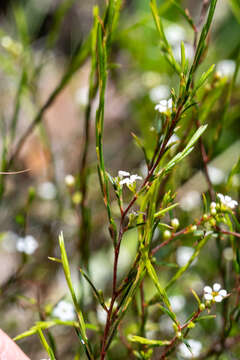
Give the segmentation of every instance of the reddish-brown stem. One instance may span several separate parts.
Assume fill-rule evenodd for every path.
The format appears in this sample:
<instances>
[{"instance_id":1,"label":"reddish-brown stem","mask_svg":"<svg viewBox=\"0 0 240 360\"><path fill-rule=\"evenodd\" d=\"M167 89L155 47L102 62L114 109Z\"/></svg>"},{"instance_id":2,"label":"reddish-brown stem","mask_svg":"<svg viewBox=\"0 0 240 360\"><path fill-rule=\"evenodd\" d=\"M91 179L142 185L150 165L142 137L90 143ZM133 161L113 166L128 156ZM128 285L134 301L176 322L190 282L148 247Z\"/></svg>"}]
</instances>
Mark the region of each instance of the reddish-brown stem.
<instances>
[{"instance_id":1,"label":"reddish-brown stem","mask_svg":"<svg viewBox=\"0 0 240 360\"><path fill-rule=\"evenodd\" d=\"M240 233L230 231L224 230L220 230L221 233L224 234L230 235L240 238Z\"/></svg>"}]
</instances>

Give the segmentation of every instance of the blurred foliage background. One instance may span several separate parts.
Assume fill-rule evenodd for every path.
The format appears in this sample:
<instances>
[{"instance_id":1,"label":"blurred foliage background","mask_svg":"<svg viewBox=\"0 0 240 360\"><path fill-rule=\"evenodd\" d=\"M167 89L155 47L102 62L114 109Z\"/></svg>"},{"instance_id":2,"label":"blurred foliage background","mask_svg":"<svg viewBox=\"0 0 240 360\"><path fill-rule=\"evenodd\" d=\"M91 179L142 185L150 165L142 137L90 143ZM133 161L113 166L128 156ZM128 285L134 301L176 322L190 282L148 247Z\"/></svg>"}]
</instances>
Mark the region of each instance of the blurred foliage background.
<instances>
[{"instance_id":1,"label":"blurred foliage background","mask_svg":"<svg viewBox=\"0 0 240 360\"><path fill-rule=\"evenodd\" d=\"M75 284L90 322L101 325L101 315L95 316L96 303L91 300L89 287L80 277L77 267L85 265L94 280L96 286L108 293L111 285L112 247L109 238L105 208L101 198L96 167L94 121L98 100L94 99L90 123L90 140L87 164L88 189L85 201L87 205L86 232L83 237L81 212L82 194L80 174L85 141L84 124L88 99L88 82L90 70L90 59L86 60L43 115L43 119L27 139L20 151L8 167L8 161L15 152L18 142L59 81L86 38L92 26L92 8L97 3L103 10L105 1L59 0L2 1L0 17L0 79L1 171L31 169L27 172L16 175L0 175L1 210L0 267L0 298L1 326L9 335L14 336L30 328L36 320L51 318L52 307L62 298L68 296L63 272L58 265L48 260L48 256L59 256L57 236L63 229ZM169 97L171 88L178 92L178 79L161 54L158 44L158 37L149 7L149 2L144 0L125 0L119 21L119 27L114 39L107 89L104 141L104 153L107 170L115 177L119 169L138 173L142 177L147 171L142 152L135 144L131 132L139 136L150 155L153 151L153 139L156 114L154 107L160 100ZM216 192L229 193L238 201L240 179L239 174L235 175L230 188L226 180L240 153L240 82L238 77L231 98L229 107L226 111L229 80L232 73L230 68L230 73L223 77L216 73L208 86L209 95L201 99L200 122L209 124L203 139L209 158L210 176ZM161 187L162 195L171 190L176 193L181 208L174 210L174 215L180 219L181 228L191 223L202 213L201 202L201 193L207 191L207 184L202 173L203 164L200 151L198 147L187 157ZM212 63L217 64L216 71L221 72L220 60L237 60L240 47L240 8L235 5L238 1L219 0L210 35L208 52L198 72L206 71ZM169 295L177 300L179 316L185 318L192 312L194 304L190 289L201 292L204 285L215 282L220 263L216 243L210 242L203 251L204 255L194 264L184 276L181 283L172 288ZM189 60L193 57L194 32L171 1L159 1L164 27L169 41L173 47L175 55L179 57L180 41L184 40ZM181 252L191 251L195 240L191 235L168 247L158 257L158 261L163 263L166 256L171 253L172 268L160 266L162 281L166 283L181 263ZM52 330L57 340L58 359L73 359L78 346L77 337L72 329L62 327ZM225 307L220 304L216 319L202 324L193 330L193 338L203 338L206 350L214 336L208 339L208 334L217 334L221 329L221 313ZM136 250L136 235L134 230L126 233L120 255L120 273L125 274ZM39 359L45 356L37 337L29 337L20 343L31 359ZM166 318L154 312L154 322L148 324L148 331L163 336L173 331ZM15 250L18 238L32 235L38 241L38 249L30 256ZM232 284L231 274L232 264L231 249L226 238L224 257L221 263L228 282ZM201 8L201 1L189 0L180 2L190 13L197 24ZM183 126L177 131L177 144L193 130ZM239 359L240 352L240 348L221 356L221 359ZM111 359L124 359L127 355L120 349L109 354ZM73 186L68 186L65 181L66 174L74 174L76 182ZM154 292L153 285L149 283L145 296L150 299ZM157 244L162 235L161 230L154 240ZM129 319L128 327L134 326ZM232 331L237 334L239 328Z\"/></svg>"}]
</instances>

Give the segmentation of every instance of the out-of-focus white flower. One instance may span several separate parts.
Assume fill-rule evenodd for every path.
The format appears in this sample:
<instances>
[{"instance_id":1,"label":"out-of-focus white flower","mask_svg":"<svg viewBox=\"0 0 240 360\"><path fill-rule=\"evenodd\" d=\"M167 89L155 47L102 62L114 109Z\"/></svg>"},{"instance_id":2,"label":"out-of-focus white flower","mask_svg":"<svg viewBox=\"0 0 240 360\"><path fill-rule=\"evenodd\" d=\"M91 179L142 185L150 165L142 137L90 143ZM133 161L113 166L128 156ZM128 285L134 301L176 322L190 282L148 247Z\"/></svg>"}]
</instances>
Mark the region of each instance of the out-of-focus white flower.
<instances>
[{"instance_id":1,"label":"out-of-focus white flower","mask_svg":"<svg viewBox=\"0 0 240 360\"><path fill-rule=\"evenodd\" d=\"M225 175L223 171L213 166L208 166L208 171L210 179L213 185L217 185L222 183L224 181Z\"/></svg>"},{"instance_id":2,"label":"out-of-focus white flower","mask_svg":"<svg viewBox=\"0 0 240 360\"><path fill-rule=\"evenodd\" d=\"M8 232L1 233L2 241L2 245L3 249L11 253L15 252L16 250L16 243L19 237L17 234L11 231L6 231Z\"/></svg>"},{"instance_id":3,"label":"out-of-focus white flower","mask_svg":"<svg viewBox=\"0 0 240 360\"><path fill-rule=\"evenodd\" d=\"M149 96L152 102L157 103L164 99L168 98L170 95L170 88L166 85L160 85L155 87L150 90Z\"/></svg>"},{"instance_id":4,"label":"out-of-focus white flower","mask_svg":"<svg viewBox=\"0 0 240 360\"><path fill-rule=\"evenodd\" d=\"M168 146L179 141L179 137L175 134L173 134L170 138L167 143L167 147ZM175 145L177 145L176 143Z\"/></svg>"},{"instance_id":5,"label":"out-of-focus white flower","mask_svg":"<svg viewBox=\"0 0 240 360\"><path fill-rule=\"evenodd\" d=\"M169 44L173 45L173 46L177 44L186 39L186 33L185 29L182 26L175 24L168 26L165 31L165 35Z\"/></svg>"},{"instance_id":6,"label":"out-of-focus white flower","mask_svg":"<svg viewBox=\"0 0 240 360\"><path fill-rule=\"evenodd\" d=\"M224 249L223 252L223 257L226 259L224 260L231 261L232 261L234 257L233 249L230 247L228 247Z\"/></svg>"},{"instance_id":7,"label":"out-of-focus white flower","mask_svg":"<svg viewBox=\"0 0 240 360\"><path fill-rule=\"evenodd\" d=\"M22 252L28 255L32 255L36 250L38 247L39 246L37 241L33 236L29 235L25 236L27 237L22 238L18 238L16 245L16 247L17 251Z\"/></svg>"},{"instance_id":8,"label":"out-of-focus white flower","mask_svg":"<svg viewBox=\"0 0 240 360\"><path fill-rule=\"evenodd\" d=\"M186 303L186 301L184 297L185 296L180 295L177 295L169 297L169 299L173 312L177 312L181 311L184 307Z\"/></svg>"},{"instance_id":9,"label":"out-of-focus white flower","mask_svg":"<svg viewBox=\"0 0 240 360\"><path fill-rule=\"evenodd\" d=\"M223 194L219 193L217 195L218 199L219 198L222 205L228 208L233 209L238 205L238 202L234 200L229 196L228 195L224 196Z\"/></svg>"},{"instance_id":10,"label":"out-of-focus white flower","mask_svg":"<svg viewBox=\"0 0 240 360\"><path fill-rule=\"evenodd\" d=\"M216 70L218 75L222 77L232 77L235 71L236 65L235 61L228 59L224 60L223 60L217 63Z\"/></svg>"},{"instance_id":11,"label":"out-of-focus white flower","mask_svg":"<svg viewBox=\"0 0 240 360\"><path fill-rule=\"evenodd\" d=\"M66 186L70 187L74 186L75 182L75 179L73 175L69 174L65 176L65 182Z\"/></svg>"},{"instance_id":12,"label":"out-of-focus white flower","mask_svg":"<svg viewBox=\"0 0 240 360\"><path fill-rule=\"evenodd\" d=\"M166 113L167 111L171 111L172 109L172 99L170 98L169 100L163 99L165 100L161 100L155 107L155 110L159 111L161 113Z\"/></svg>"},{"instance_id":13,"label":"out-of-focus white flower","mask_svg":"<svg viewBox=\"0 0 240 360\"><path fill-rule=\"evenodd\" d=\"M192 61L194 57L194 49L192 45L188 43L184 43L185 53L185 57L190 61ZM181 43L179 43L173 47L173 54L175 59L179 62L181 62Z\"/></svg>"},{"instance_id":14,"label":"out-of-focus white flower","mask_svg":"<svg viewBox=\"0 0 240 360\"><path fill-rule=\"evenodd\" d=\"M209 301L218 302L220 302L228 295L226 290L225 289L221 289L221 285L217 283L215 283L212 288L209 286L205 286L204 289L204 298Z\"/></svg>"},{"instance_id":15,"label":"out-of-focus white flower","mask_svg":"<svg viewBox=\"0 0 240 360\"><path fill-rule=\"evenodd\" d=\"M187 341L191 349L191 352L188 348L184 343L181 343L179 346L179 351L181 356L185 358L191 359L199 356L201 352L202 346L201 342L198 341L193 339L188 339Z\"/></svg>"},{"instance_id":16,"label":"out-of-focus white flower","mask_svg":"<svg viewBox=\"0 0 240 360\"><path fill-rule=\"evenodd\" d=\"M194 248L186 246L182 246L178 248L177 249L176 254L176 258L177 264L181 267L186 265L190 259L194 252Z\"/></svg>"},{"instance_id":17,"label":"out-of-focus white flower","mask_svg":"<svg viewBox=\"0 0 240 360\"><path fill-rule=\"evenodd\" d=\"M77 90L75 96L76 103L81 106L86 106L88 103L89 88L87 87L82 87L78 89Z\"/></svg>"},{"instance_id":18,"label":"out-of-focus white flower","mask_svg":"<svg viewBox=\"0 0 240 360\"><path fill-rule=\"evenodd\" d=\"M45 182L38 185L37 192L39 196L43 199L47 200L51 200L55 198L57 193L55 185L51 182Z\"/></svg>"},{"instance_id":19,"label":"out-of-focus white flower","mask_svg":"<svg viewBox=\"0 0 240 360\"><path fill-rule=\"evenodd\" d=\"M61 300L52 311L52 316L59 319L63 321L74 321L76 317L74 308L72 304L71 303L64 300Z\"/></svg>"},{"instance_id":20,"label":"out-of-focus white flower","mask_svg":"<svg viewBox=\"0 0 240 360\"><path fill-rule=\"evenodd\" d=\"M198 207L199 203L200 205L201 200L201 196L199 192L195 190L194 190L187 192L180 200L180 206L183 210L188 211L190 211L197 207Z\"/></svg>"},{"instance_id":21,"label":"out-of-focus white flower","mask_svg":"<svg viewBox=\"0 0 240 360\"><path fill-rule=\"evenodd\" d=\"M107 318L107 313L99 303L97 306L97 318L99 322L101 325L105 325Z\"/></svg>"}]
</instances>

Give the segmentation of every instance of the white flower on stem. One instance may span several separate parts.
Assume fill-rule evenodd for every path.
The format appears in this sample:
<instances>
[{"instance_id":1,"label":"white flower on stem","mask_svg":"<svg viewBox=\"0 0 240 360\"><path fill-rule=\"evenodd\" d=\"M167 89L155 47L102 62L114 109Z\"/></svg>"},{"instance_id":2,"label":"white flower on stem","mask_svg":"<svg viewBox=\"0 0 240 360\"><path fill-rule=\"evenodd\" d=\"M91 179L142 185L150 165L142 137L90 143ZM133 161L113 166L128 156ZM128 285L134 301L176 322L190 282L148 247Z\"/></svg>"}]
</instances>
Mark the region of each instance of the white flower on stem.
<instances>
[{"instance_id":1,"label":"white flower on stem","mask_svg":"<svg viewBox=\"0 0 240 360\"><path fill-rule=\"evenodd\" d=\"M191 352L189 348L183 343L182 342L179 346L179 350L180 354L182 357L191 359L199 356L201 352L202 346L201 342L198 341L193 339L188 339L187 341L191 349Z\"/></svg>"},{"instance_id":2,"label":"white flower on stem","mask_svg":"<svg viewBox=\"0 0 240 360\"><path fill-rule=\"evenodd\" d=\"M16 245L16 247L17 251L22 252L28 255L32 255L38 247L39 246L37 241L33 236L29 235L23 238L18 238Z\"/></svg>"},{"instance_id":3,"label":"white flower on stem","mask_svg":"<svg viewBox=\"0 0 240 360\"><path fill-rule=\"evenodd\" d=\"M172 105L173 107L172 100L171 98L167 100L166 99L162 100L155 106L155 110L159 111L161 113L166 113L168 111L172 111Z\"/></svg>"},{"instance_id":4,"label":"white flower on stem","mask_svg":"<svg viewBox=\"0 0 240 360\"><path fill-rule=\"evenodd\" d=\"M215 283L212 288L209 286L205 286L204 289L204 297L207 301L220 302L228 295L226 290L225 289L221 289L221 285L217 283Z\"/></svg>"},{"instance_id":5,"label":"white flower on stem","mask_svg":"<svg viewBox=\"0 0 240 360\"><path fill-rule=\"evenodd\" d=\"M125 178L121 180L119 184L122 185L127 184L125 185L129 186L133 185L136 181L137 180L142 180L142 177L137 175L138 174L133 174L135 175L130 175L130 177L125 177Z\"/></svg>"},{"instance_id":6,"label":"white flower on stem","mask_svg":"<svg viewBox=\"0 0 240 360\"><path fill-rule=\"evenodd\" d=\"M122 179L124 178L122 177L129 177L130 175L130 173L126 171L120 170L119 169L118 174L119 178Z\"/></svg>"},{"instance_id":7,"label":"white flower on stem","mask_svg":"<svg viewBox=\"0 0 240 360\"><path fill-rule=\"evenodd\" d=\"M238 202L234 200L229 196L228 195L224 196L223 194L219 193L217 195L218 199L219 198L222 205L228 208L233 209L238 205Z\"/></svg>"},{"instance_id":8,"label":"white flower on stem","mask_svg":"<svg viewBox=\"0 0 240 360\"><path fill-rule=\"evenodd\" d=\"M222 77L228 77L226 78L232 77L235 71L236 65L235 61L228 59L226 59L219 62L218 63L216 67L217 74Z\"/></svg>"},{"instance_id":9,"label":"white flower on stem","mask_svg":"<svg viewBox=\"0 0 240 360\"><path fill-rule=\"evenodd\" d=\"M179 246L176 252L176 258L177 264L181 267L185 266L188 263L194 252L194 248L187 246ZM193 265L195 263L196 259L193 261Z\"/></svg>"},{"instance_id":10,"label":"white flower on stem","mask_svg":"<svg viewBox=\"0 0 240 360\"><path fill-rule=\"evenodd\" d=\"M61 300L56 306L53 310L52 315L54 317L59 319L63 321L71 321L75 320L76 317L74 308L72 304L64 300Z\"/></svg>"}]
</instances>

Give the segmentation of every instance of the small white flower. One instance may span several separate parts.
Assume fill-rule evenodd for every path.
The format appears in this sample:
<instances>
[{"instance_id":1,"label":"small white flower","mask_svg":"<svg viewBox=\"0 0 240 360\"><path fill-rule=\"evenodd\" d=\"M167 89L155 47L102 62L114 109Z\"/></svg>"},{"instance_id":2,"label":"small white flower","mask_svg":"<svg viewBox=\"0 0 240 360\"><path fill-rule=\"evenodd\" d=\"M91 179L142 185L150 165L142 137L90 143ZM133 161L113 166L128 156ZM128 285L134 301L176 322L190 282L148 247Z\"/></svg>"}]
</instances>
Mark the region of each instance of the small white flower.
<instances>
[{"instance_id":1,"label":"small white flower","mask_svg":"<svg viewBox=\"0 0 240 360\"><path fill-rule=\"evenodd\" d=\"M76 103L81 106L86 106L88 102L89 90L89 88L87 87L82 87L80 88L76 91L75 98Z\"/></svg>"},{"instance_id":2,"label":"small white flower","mask_svg":"<svg viewBox=\"0 0 240 360\"><path fill-rule=\"evenodd\" d=\"M177 295L169 297L169 299L173 312L180 312L184 307L186 303L186 301L183 295Z\"/></svg>"},{"instance_id":3,"label":"small white flower","mask_svg":"<svg viewBox=\"0 0 240 360\"><path fill-rule=\"evenodd\" d=\"M38 195L43 199L46 200L51 200L55 198L57 193L55 185L51 182L44 182L41 184L39 184L37 191Z\"/></svg>"},{"instance_id":4,"label":"small white flower","mask_svg":"<svg viewBox=\"0 0 240 360\"><path fill-rule=\"evenodd\" d=\"M54 317L58 318L63 321L71 321L75 320L76 316L75 317L75 312L74 308L72 304L64 300L61 300L53 310L52 315Z\"/></svg>"},{"instance_id":5,"label":"small white flower","mask_svg":"<svg viewBox=\"0 0 240 360\"><path fill-rule=\"evenodd\" d=\"M119 170L118 172L118 176L120 177L121 180L123 177L129 177L130 175L130 173L122 170Z\"/></svg>"},{"instance_id":6,"label":"small white flower","mask_svg":"<svg viewBox=\"0 0 240 360\"><path fill-rule=\"evenodd\" d=\"M179 137L175 134L173 134L170 138L167 143L167 147L168 146L174 143L175 143L173 146L173 147L178 144L175 144L179 141Z\"/></svg>"},{"instance_id":7,"label":"small white flower","mask_svg":"<svg viewBox=\"0 0 240 360\"><path fill-rule=\"evenodd\" d=\"M29 235L23 238L18 238L16 245L16 247L17 251L22 252L28 255L32 255L38 247L39 246L37 241L33 236Z\"/></svg>"},{"instance_id":8,"label":"small white flower","mask_svg":"<svg viewBox=\"0 0 240 360\"><path fill-rule=\"evenodd\" d=\"M120 186L121 185L127 184L125 185L129 186L133 185L136 181L137 180L142 180L142 177L137 175L138 174L132 174L134 175L130 175L129 177L126 177L119 182Z\"/></svg>"},{"instance_id":9,"label":"small white flower","mask_svg":"<svg viewBox=\"0 0 240 360\"><path fill-rule=\"evenodd\" d=\"M190 211L198 207L201 201L201 195L198 191L194 190L190 190L181 197L180 202L180 207L185 211Z\"/></svg>"},{"instance_id":10,"label":"small white flower","mask_svg":"<svg viewBox=\"0 0 240 360\"><path fill-rule=\"evenodd\" d=\"M69 174L67 176L66 174L64 181L65 179L65 182L66 186L70 187L74 186L75 182L75 179L73 175Z\"/></svg>"},{"instance_id":11,"label":"small white flower","mask_svg":"<svg viewBox=\"0 0 240 360\"><path fill-rule=\"evenodd\" d=\"M176 252L176 256L177 264L181 267L185 266L187 264L194 252L194 248L186 246L179 246Z\"/></svg>"},{"instance_id":12,"label":"small white flower","mask_svg":"<svg viewBox=\"0 0 240 360\"><path fill-rule=\"evenodd\" d=\"M169 26L168 26L165 31L165 35L169 44L174 45L175 45L182 42L181 41L185 40L186 36L186 32L184 28L181 26L174 24Z\"/></svg>"},{"instance_id":13,"label":"small white flower","mask_svg":"<svg viewBox=\"0 0 240 360\"><path fill-rule=\"evenodd\" d=\"M162 100L155 106L155 110L159 111L161 113L165 113L169 110L170 112L172 109L172 100L171 98L167 100L166 99Z\"/></svg>"},{"instance_id":14,"label":"small white flower","mask_svg":"<svg viewBox=\"0 0 240 360\"><path fill-rule=\"evenodd\" d=\"M227 59L225 60L219 61L216 67L216 70L218 74L222 77L232 77L235 71L236 65L235 61Z\"/></svg>"},{"instance_id":15,"label":"small white flower","mask_svg":"<svg viewBox=\"0 0 240 360\"><path fill-rule=\"evenodd\" d=\"M204 298L209 301L217 302L221 302L227 295L227 291L225 289L221 289L221 285L219 283L215 283L213 286L213 290L210 286L205 286L204 289Z\"/></svg>"},{"instance_id":16,"label":"small white flower","mask_svg":"<svg viewBox=\"0 0 240 360\"><path fill-rule=\"evenodd\" d=\"M107 313L105 309L103 309L103 308L99 303L97 306L97 318L99 322L101 325L105 325L107 318Z\"/></svg>"},{"instance_id":17,"label":"small white flower","mask_svg":"<svg viewBox=\"0 0 240 360\"><path fill-rule=\"evenodd\" d=\"M160 85L151 89L149 95L150 98L153 103L157 103L166 98L169 97L170 93L170 88L166 85Z\"/></svg>"},{"instance_id":18,"label":"small white flower","mask_svg":"<svg viewBox=\"0 0 240 360\"><path fill-rule=\"evenodd\" d=\"M238 205L238 202L234 200L229 196L224 196L223 194L219 193L217 195L218 199L219 198L222 205L228 208L233 209Z\"/></svg>"},{"instance_id":19,"label":"small white flower","mask_svg":"<svg viewBox=\"0 0 240 360\"><path fill-rule=\"evenodd\" d=\"M182 357L191 359L199 356L201 352L202 346L201 342L198 341L193 339L188 339L187 341L191 349L191 352L188 348L184 343L181 343L179 346L179 351Z\"/></svg>"},{"instance_id":20,"label":"small white flower","mask_svg":"<svg viewBox=\"0 0 240 360\"><path fill-rule=\"evenodd\" d=\"M222 183L224 180L225 176L224 172L220 169L217 168L213 166L208 166L208 171L210 179L213 185L217 185Z\"/></svg>"}]
</instances>

